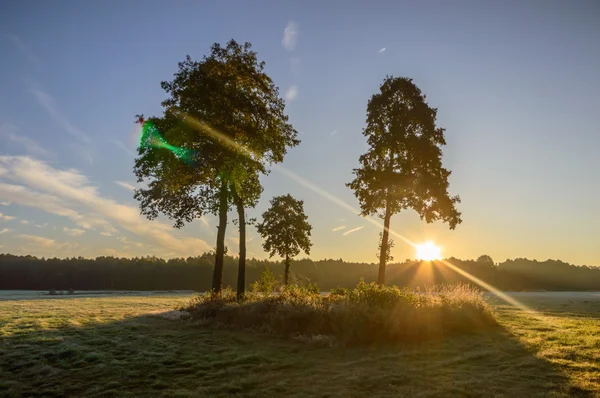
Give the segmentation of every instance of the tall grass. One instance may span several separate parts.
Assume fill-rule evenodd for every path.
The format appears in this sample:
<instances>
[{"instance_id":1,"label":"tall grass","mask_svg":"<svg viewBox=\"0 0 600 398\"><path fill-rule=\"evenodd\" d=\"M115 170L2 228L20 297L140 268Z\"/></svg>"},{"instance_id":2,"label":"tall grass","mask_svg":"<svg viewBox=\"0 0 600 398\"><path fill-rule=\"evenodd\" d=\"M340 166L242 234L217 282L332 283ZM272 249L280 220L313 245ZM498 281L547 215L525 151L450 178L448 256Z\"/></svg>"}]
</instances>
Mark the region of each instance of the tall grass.
<instances>
[{"instance_id":1,"label":"tall grass","mask_svg":"<svg viewBox=\"0 0 600 398\"><path fill-rule=\"evenodd\" d=\"M281 288L276 292L255 291L247 295L244 301L238 302L233 291L227 289L220 295L207 295L194 298L184 309L190 313L191 317L209 324L241 328L251 328L265 332L289 336L330 336L345 344L423 340L442 337L449 334L476 331L497 325L495 315L481 292L465 284L439 286L423 291L415 291L394 286L382 286L361 281L354 289L337 289L327 294L320 294L315 288L293 285Z\"/></svg>"}]
</instances>

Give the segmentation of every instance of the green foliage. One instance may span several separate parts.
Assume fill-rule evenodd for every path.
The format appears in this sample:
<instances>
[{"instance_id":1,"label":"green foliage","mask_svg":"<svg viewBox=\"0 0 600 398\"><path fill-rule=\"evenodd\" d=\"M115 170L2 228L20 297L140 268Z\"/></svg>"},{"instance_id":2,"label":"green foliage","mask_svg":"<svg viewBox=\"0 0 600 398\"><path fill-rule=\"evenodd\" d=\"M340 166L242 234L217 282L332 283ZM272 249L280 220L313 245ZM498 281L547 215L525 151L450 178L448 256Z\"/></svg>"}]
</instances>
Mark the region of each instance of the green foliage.
<instances>
[{"instance_id":1,"label":"green foliage","mask_svg":"<svg viewBox=\"0 0 600 398\"><path fill-rule=\"evenodd\" d=\"M378 283L383 284L385 280L385 266L390 257L388 244L390 221L391 216L407 209L414 209L427 224L439 220L448 223L452 230L461 222L460 213L456 209L455 205L460 202L460 197L448 195L448 178L451 173L442 166L442 146L446 144L444 136L444 129L436 126L437 109L429 107L425 100L425 96L410 78L387 76L380 88L380 92L373 95L367 105L367 125L363 132L370 149L359 157L360 168L352 170L356 178L346 185L352 189L359 201L362 216L378 214L384 221L384 229L380 245L379 255L380 263Z\"/></svg>"},{"instance_id":2,"label":"green foliage","mask_svg":"<svg viewBox=\"0 0 600 398\"><path fill-rule=\"evenodd\" d=\"M161 86L169 96L162 104L164 111L163 116L149 118L147 123L152 123L171 146L179 148L186 153L193 153L195 158L184 162L163 148L155 146L140 146L134 170L139 183L148 180L148 188L136 190L134 197L140 202L141 213L152 219L163 213L173 220L177 229L206 213L219 215L215 269L213 279L213 289L220 290L222 281L225 231L227 223L227 213L232 203L237 207L240 222L240 239L245 240L244 207L255 207L262 191L258 173L267 173L267 164L282 161L288 147L298 145L297 135L284 112L284 100L279 97L279 90L264 71L265 64L259 60L250 43L240 44L231 39L224 48L216 42L212 47L210 54L197 63L189 56L181 63L172 81L162 81ZM240 290L244 287L245 253L245 241L240 243ZM138 114L138 120L143 120L143 116Z\"/></svg>"},{"instance_id":3,"label":"green foliage","mask_svg":"<svg viewBox=\"0 0 600 398\"><path fill-rule=\"evenodd\" d=\"M458 196L451 197L447 194L449 171L442 167L442 146L446 144L444 136L444 129L435 126L437 109L428 107L424 95L411 79L388 76L380 87L380 92L372 96L367 105L367 126L363 131L371 148L359 158L362 167L354 170L355 178L348 186L354 190L359 200L363 216L375 214L386 208L390 208L392 214L411 208L418 212L421 217L429 223L438 220L448 222L452 230L461 221L460 216L454 205L460 201Z\"/></svg>"},{"instance_id":4,"label":"green foliage","mask_svg":"<svg viewBox=\"0 0 600 398\"><path fill-rule=\"evenodd\" d=\"M291 284L276 294L249 296L246 301L240 304L232 296L228 299L206 296L200 297L185 309L193 317L211 323L245 328L249 327L268 332L286 335L325 335L334 337L344 344L357 344L388 341L410 341L444 337L448 334L470 332L496 326L496 320L493 312L480 292L466 285L442 286L422 293L391 286L382 286L361 281L353 290L337 290L330 294L321 295L317 289Z\"/></svg>"},{"instance_id":5,"label":"green foliage","mask_svg":"<svg viewBox=\"0 0 600 398\"><path fill-rule=\"evenodd\" d=\"M277 254L282 257L287 257L292 258L299 254L301 250L308 254L312 245L310 238L312 227L307 221L308 217L305 215L302 200L297 200L289 195L276 196L270 201L271 207L262 215L263 221L256 226L259 233L264 240L263 247L271 257Z\"/></svg>"},{"instance_id":6,"label":"green foliage","mask_svg":"<svg viewBox=\"0 0 600 398\"><path fill-rule=\"evenodd\" d=\"M260 279L251 284L251 291L255 293L269 294L275 291L276 284L276 280L275 276L269 268L265 267L261 275Z\"/></svg>"}]
</instances>

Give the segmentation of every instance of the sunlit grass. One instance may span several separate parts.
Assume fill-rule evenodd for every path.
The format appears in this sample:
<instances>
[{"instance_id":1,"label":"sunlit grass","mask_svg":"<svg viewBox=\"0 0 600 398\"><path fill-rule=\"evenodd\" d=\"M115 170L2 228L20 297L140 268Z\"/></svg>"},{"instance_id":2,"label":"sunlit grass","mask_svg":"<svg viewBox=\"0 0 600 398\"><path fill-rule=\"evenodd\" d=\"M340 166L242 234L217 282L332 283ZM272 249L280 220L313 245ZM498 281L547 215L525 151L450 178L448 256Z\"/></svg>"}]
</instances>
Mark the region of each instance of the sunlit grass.
<instances>
[{"instance_id":1,"label":"sunlit grass","mask_svg":"<svg viewBox=\"0 0 600 398\"><path fill-rule=\"evenodd\" d=\"M38 300L0 301L0 396L142 396L149 397L198 396L225 397L234 395L253 397L278 396L318 397L401 396L435 397L458 396L491 396L502 397L593 396L600 388L600 334L598 328L600 316L600 300L587 299L518 297L521 301L557 326L551 326L499 301L494 303L501 328L433 341L400 345L375 345L347 348L310 343L306 340L280 339L254 332L211 328L191 322L170 321L157 316L147 316L177 307L188 301L189 297L113 297L109 298L63 298Z\"/></svg>"}]
</instances>

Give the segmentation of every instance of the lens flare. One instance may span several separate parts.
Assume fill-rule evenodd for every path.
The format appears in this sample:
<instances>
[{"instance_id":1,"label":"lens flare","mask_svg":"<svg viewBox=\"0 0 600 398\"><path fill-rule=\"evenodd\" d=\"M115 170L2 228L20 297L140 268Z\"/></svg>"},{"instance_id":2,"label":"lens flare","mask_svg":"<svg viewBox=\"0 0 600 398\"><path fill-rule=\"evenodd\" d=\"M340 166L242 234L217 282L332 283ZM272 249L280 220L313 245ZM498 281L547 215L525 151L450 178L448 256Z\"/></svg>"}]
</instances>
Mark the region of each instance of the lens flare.
<instances>
[{"instance_id":1,"label":"lens flare","mask_svg":"<svg viewBox=\"0 0 600 398\"><path fill-rule=\"evenodd\" d=\"M158 129L152 121L145 121L141 116L137 122L143 125L139 137L138 146L148 148L163 148L168 150L174 154L179 159L190 165L194 165L197 157L197 152L191 149L184 148L171 145L162 137Z\"/></svg>"}]
</instances>

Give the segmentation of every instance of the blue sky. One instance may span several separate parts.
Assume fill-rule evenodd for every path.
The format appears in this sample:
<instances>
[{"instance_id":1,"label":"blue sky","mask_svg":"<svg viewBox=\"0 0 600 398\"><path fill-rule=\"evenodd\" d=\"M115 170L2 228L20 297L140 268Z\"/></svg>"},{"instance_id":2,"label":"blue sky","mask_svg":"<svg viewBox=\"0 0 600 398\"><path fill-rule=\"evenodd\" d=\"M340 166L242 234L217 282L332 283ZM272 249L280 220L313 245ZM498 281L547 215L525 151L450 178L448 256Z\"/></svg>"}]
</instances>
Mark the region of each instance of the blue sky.
<instances>
[{"instance_id":1,"label":"blue sky","mask_svg":"<svg viewBox=\"0 0 600 398\"><path fill-rule=\"evenodd\" d=\"M290 151L282 166L355 208L358 203L345 183L352 180L352 170L367 147L362 132L367 101L387 74L411 77L427 96L430 105L438 108L438 124L447 129L443 164L452 171L450 192L462 197L463 223L452 232L443 224L424 224L413 211L392 217L392 229L415 242L434 240L448 257L473 258L486 252L497 261L515 257L556 258L579 264L600 265L600 217L597 205L600 194L600 134L597 114L600 107L600 5L593 1L430 2L373 1L233 2L158 1L38 2L4 2L0 7L0 204L0 252L49 256L144 255L173 256L194 255L214 246L217 220L210 216L175 231L165 218L150 222L142 218L132 197L135 113L158 114L164 96L159 81L170 79L187 53L199 60L214 42L250 41L287 101L286 110L303 143ZM314 227L312 258L340 258L375 262L379 228L276 169L262 180L265 188L260 204L249 216L261 215L274 195L289 193L305 201L306 212ZM250 229L249 255L265 258L258 234ZM392 253L397 260L414 257L414 249L398 240ZM229 252L237 252L235 225L228 225Z\"/></svg>"}]
</instances>

